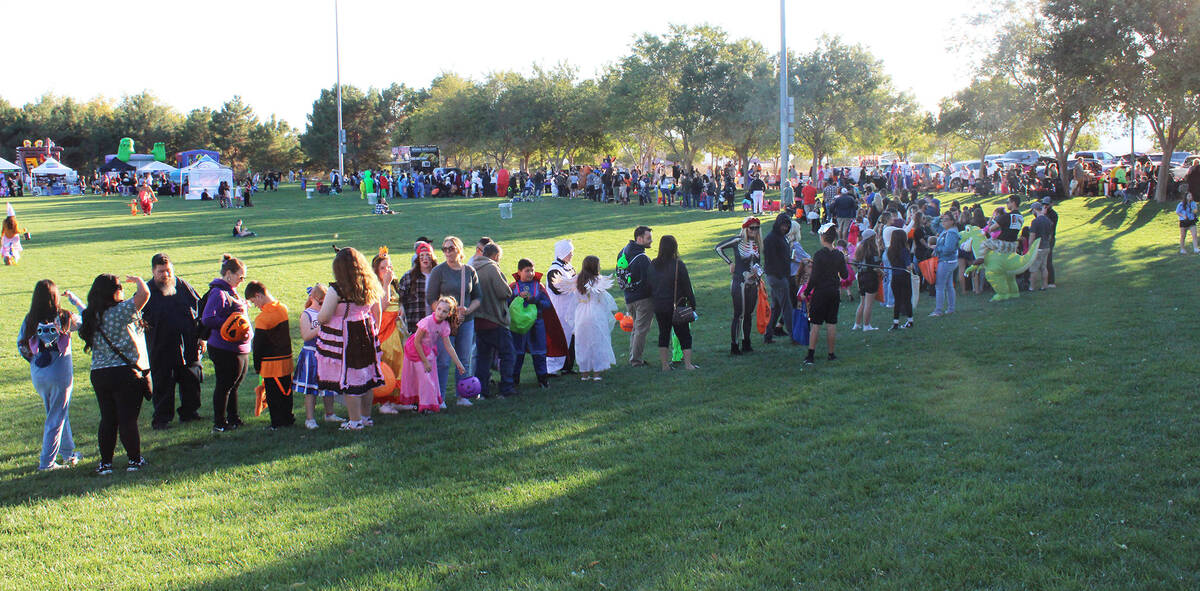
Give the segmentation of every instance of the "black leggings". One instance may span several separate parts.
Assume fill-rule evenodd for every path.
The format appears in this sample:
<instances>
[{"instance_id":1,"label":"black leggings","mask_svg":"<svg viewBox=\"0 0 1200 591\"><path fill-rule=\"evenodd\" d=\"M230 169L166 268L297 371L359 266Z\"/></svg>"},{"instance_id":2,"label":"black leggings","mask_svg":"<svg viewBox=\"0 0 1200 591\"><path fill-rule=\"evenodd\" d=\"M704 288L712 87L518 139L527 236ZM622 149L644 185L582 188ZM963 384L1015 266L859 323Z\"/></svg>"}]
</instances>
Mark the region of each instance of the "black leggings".
<instances>
[{"instance_id":1,"label":"black leggings","mask_svg":"<svg viewBox=\"0 0 1200 591\"><path fill-rule=\"evenodd\" d=\"M682 350L690 350L692 347L692 336L690 330L690 324L685 324L680 326L676 326L672 323L674 310L673 306L662 307L657 305L654 311L658 326L658 347L663 348L670 347L671 335L672 329L679 341Z\"/></svg>"},{"instance_id":2,"label":"black leggings","mask_svg":"<svg viewBox=\"0 0 1200 591\"><path fill-rule=\"evenodd\" d=\"M149 389L146 380L139 378L132 367L126 365L93 370L90 375L91 382L97 398L100 412L100 421L98 433L100 463L111 464L115 450L118 435L129 459L135 461L141 458L138 420L143 400Z\"/></svg>"},{"instance_id":3,"label":"black leggings","mask_svg":"<svg viewBox=\"0 0 1200 591\"><path fill-rule=\"evenodd\" d=\"M731 342L738 343L738 335L739 323L742 327L743 340L749 341L756 318L755 313L759 287L757 282L734 281L731 287L733 314L731 325Z\"/></svg>"},{"instance_id":4,"label":"black leggings","mask_svg":"<svg viewBox=\"0 0 1200 591\"><path fill-rule=\"evenodd\" d=\"M892 270L891 287L894 300L893 311L893 319L897 320L902 316L910 318L913 316L912 305L912 291L911 276L909 272L905 271Z\"/></svg>"},{"instance_id":5,"label":"black leggings","mask_svg":"<svg viewBox=\"0 0 1200 591\"><path fill-rule=\"evenodd\" d=\"M213 396L213 405L214 425L221 426L240 421L238 410L238 389L247 371L248 355L211 347L207 350L214 367L215 385Z\"/></svg>"}]
</instances>

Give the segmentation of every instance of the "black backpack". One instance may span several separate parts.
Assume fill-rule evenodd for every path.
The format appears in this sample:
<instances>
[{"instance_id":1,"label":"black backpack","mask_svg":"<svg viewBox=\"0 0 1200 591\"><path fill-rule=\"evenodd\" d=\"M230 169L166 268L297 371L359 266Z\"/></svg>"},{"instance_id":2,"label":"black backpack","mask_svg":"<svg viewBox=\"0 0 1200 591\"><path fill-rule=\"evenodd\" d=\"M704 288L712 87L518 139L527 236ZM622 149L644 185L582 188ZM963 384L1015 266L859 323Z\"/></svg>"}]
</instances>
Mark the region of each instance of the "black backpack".
<instances>
[{"instance_id":1,"label":"black backpack","mask_svg":"<svg viewBox=\"0 0 1200 591\"><path fill-rule=\"evenodd\" d=\"M197 304L197 314L195 320L195 332L197 340L207 341L211 333L211 329L203 324L202 320L207 303L214 288L210 288L199 300Z\"/></svg>"}]
</instances>

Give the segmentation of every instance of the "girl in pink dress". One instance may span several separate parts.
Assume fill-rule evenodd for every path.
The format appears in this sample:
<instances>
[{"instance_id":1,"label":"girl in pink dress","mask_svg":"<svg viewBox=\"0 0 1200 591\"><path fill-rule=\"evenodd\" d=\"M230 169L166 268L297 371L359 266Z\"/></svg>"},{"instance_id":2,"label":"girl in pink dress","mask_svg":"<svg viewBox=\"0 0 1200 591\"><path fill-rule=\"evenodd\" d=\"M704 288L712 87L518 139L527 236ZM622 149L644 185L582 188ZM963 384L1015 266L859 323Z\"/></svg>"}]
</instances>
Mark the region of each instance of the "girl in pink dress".
<instances>
[{"instance_id":1,"label":"girl in pink dress","mask_svg":"<svg viewBox=\"0 0 1200 591\"><path fill-rule=\"evenodd\" d=\"M342 248L333 260L333 271L336 282L331 283L318 316L321 325L317 340L317 369L319 389L335 391L343 395L350 419L340 427L344 430L359 430L372 424L369 418L369 402L363 401L364 395L371 395L373 389L384 384L382 373L379 367L382 353L376 336L381 314L381 287L364 255L352 248Z\"/></svg>"},{"instance_id":2,"label":"girl in pink dress","mask_svg":"<svg viewBox=\"0 0 1200 591\"><path fill-rule=\"evenodd\" d=\"M452 358L460 373L466 372L452 344L448 319L454 315L458 303L450 296L441 296L435 304L433 312L417 323L417 330L404 344L404 355L400 387L402 404L418 404L418 410L423 413L432 413L444 408L443 390L439 382L436 367L436 352L433 345L438 340Z\"/></svg>"}]
</instances>

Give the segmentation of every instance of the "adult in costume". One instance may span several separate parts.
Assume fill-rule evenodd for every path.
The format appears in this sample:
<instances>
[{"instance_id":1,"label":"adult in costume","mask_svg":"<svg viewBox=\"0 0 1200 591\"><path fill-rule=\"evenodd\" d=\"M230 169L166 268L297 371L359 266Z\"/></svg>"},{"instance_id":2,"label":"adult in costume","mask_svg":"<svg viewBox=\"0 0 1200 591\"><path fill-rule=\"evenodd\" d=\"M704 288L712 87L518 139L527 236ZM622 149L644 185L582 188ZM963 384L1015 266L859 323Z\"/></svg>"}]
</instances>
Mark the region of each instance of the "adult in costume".
<instances>
[{"instance_id":1,"label":"adult in costume","mask_svg":"<svg viewBox=\"0 0 1200 591\"><path fill-rule=\"evenodd\" d=\"M554 247L555 261L550 265L546 275L546 284L563 336L564 342L568 344L565 355L553 355L548 350L547 371L551 374L572 374L575 358L575 350L573 334L574 306L578 299L572 292L571 288L563 288L558 285L560 279L573 281L576 275L576 271L570 262L573 256L573 244L571 240L565 239L557 242Z\"/></svg>"},{"instance_id":2,"label":"adult in costume","mask_svg":"<svg viewBox=\"0 0 1200 591\"><path fill-rule=\"evenodd\" d=\"M387 414L393 414L401 410L402 401L397 390L404 359L403 344L408 335L407 324L401 316L400 304L396 289L397 283L387 247L382 246L372 261L372 268L384 290L381 302L382 311L377 335L381 353L381 363L389 369L394 379L384 381L391 384L390 390L386 385L373 391L373 402L381 405L380 412ZM402 408L407 411L415 408Z\"/></svg>"},{"instance_id":3,"label":"adult in costume","mask_svg":"<svg viewBox=\"0 0 1200 591\"><path fill-rule=\"evenodd\" d=\"M763 273L760 260L763 248L760 230L760 220L755 217L746 217L743 222L739 234L721 242L715 248L716 252L729 266L732 277L731 290L733 309L731 324L731 356L754 351L750 342L752 326L755 320L755 310L757 305L760 279ZM742 329L741 347L739 348L738 340L739 324ZM728 256L725 250L731 250L733 257Z\"/></svg>"},{"instance_id":4,"label":"adult in costume","mask_svg":"<svg viewBox=\"0 0 1200 591\"><path fill-rule=\"evenodd\" d=\"M1015 281L1015 276L1028 270L1034 261L1041 239L1034 239L1025 255L1018 255L1015 251L1007 252L998 251L988 252L990 249L987 244L994 241L986 238L982 229L968 225L961 235L964 244L969 243L974 256L982 261L967 269L968 275L982 266L987 279L996 292L991 301L1001 301L1019 297L1019 290Z\"/></svg>"}]
</instances>

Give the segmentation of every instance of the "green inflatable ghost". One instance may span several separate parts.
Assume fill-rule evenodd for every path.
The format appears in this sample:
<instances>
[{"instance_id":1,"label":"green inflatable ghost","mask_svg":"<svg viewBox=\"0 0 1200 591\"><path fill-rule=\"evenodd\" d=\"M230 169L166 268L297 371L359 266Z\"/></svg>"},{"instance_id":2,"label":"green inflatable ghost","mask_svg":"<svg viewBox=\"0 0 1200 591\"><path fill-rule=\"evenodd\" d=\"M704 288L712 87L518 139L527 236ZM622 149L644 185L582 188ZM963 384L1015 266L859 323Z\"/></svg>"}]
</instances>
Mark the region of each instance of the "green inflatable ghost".
<instances>
[{"instance_id":1,"label":"green inflatable ghost","mask_svg":"<svg viewBox=\"0 0 1200 591\"><path fill-rule=\"evenodd\" d=\"M124 162L128 162L131 156L134 152L134 140L131 138L125 137L127 138L121 138L117 154L118 159Z\"/></svg>"},{"instance_id":2,"label":"green inflatable ghost","mask_svg":"<svg viewBox=\"0 0 1200 591\"><path fill-rule=\"evenodd\" d=\"M151 153L156 161L161 162L166 162L165 142L156 142L153 146Z\"/></svg>"}]
</instances>

